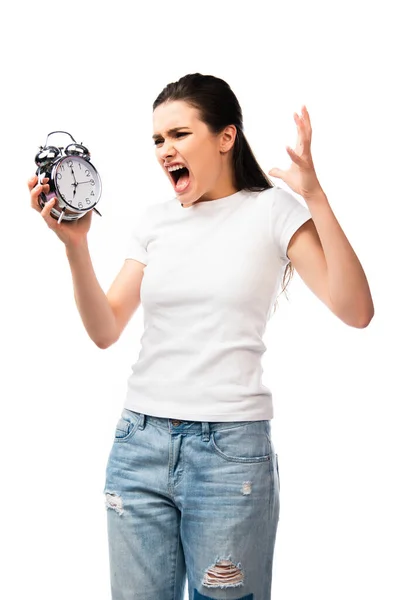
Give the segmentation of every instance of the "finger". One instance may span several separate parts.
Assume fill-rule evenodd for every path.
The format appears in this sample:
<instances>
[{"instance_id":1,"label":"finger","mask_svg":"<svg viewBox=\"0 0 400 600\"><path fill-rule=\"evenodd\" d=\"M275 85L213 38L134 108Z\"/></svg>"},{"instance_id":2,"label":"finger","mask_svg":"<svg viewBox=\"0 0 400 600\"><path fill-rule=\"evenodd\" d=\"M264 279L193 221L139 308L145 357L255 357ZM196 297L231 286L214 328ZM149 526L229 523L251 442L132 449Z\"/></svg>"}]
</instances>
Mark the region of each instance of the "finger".
<instances>
[{"instance_id":1,"label":"finger","mask_svg":"<svg viewBox=\"0 0 400 600\"><path fill-rule=\"evenodd\" d=\"M38 184L31 189L31 207L40 212L41 212L42 208L39 201L39 197L42 192L44 193L48 193L49 191L49 185L47 184L42 185Z\"/></svg>"},{"instance_id":2,"label":"finger","mask_svg":"<svg viewBox=\"0 0 400 600\"><path fill-rule=\"evenodd\" d=\"M310 118L309 114L305 106L303 104L302 111L302 115L301 120L306 127L304 128L307 132L308 137L311 137L312 130Z\"/></svg>"},{"instance_id":3,"label":"finger","mask_svg":"<svg viewBox=\"0 0 400 600\"><path fill-rule=\"evenodd\" d=\"M54 205L55 201L55 198L50 199L52 200L47 201L44 207L41 211L42 216L46 221L49 226L54 224L54 220L50 215L51 210Z\"/></svg>"},{"instance_id":4,"label":"finger","mask_svg":"<svg viewBox=\"0 0 400 600\"><path fill-rule=\"evenodd\" d=\"M36 209L39 205L38 201L40 193L41 193L43 189L43 185L37 184L31 189L31 206Z\"/></svg>"},{"instance_id":5,"label":"finger","mask_svg":"<svg viewBox=\"0 0 400 600\"><path fill-rule=\"evenodd\" d=\"M34 187L38 184L38 179L37 175L33 175L27 182L29 190L32 191ZM44 178L41 183L46 184L48 183L49 179L50 178Z\"/></svg>"},{"instance_id":6,"label":"finger","mask_svg":"<svg viewBox=\"0 0 400 600\"><path fill-rule=\"evenodd\" d=\"M291 147L287 146L286 145L286 149L290 157L294 163L300 166L301 165L301 161L299 156L297 154Z\"/></svg>"},{"instance_id":7,"label":"finger","mask_svg":"<svg viewBox=\"0 0 400 600\"><path fill-rule=\"evenodd\" d=\"M302 114L304 119L310 124L310 118L309 113L305 105L303 105L302 110Z\"/></svg>"},{"instance_id":8,"label":"finger","mask_svg":"<svg viewBox=\"0 0 400 600\"><path fill-rule=\"evenodd\" d=\"M34 188L38 181L38 179L37 175L35 175L28 179L27 184L30 191Z\"/></svg>"},{"instance_id":9,"label":"finger","mask_svg":"<svg viewBox=\"0 0 400 600\"><path fill-rule=\"evenodd\" d=\"M46 183L50 180L47 178L46 177L43 181L43 183L37 183L36 181L36 185L33 185L31 189L31 195L34 194L36 194L41 191L49 191L50 187L48 183Z\"/></svg>"}]
</instances>

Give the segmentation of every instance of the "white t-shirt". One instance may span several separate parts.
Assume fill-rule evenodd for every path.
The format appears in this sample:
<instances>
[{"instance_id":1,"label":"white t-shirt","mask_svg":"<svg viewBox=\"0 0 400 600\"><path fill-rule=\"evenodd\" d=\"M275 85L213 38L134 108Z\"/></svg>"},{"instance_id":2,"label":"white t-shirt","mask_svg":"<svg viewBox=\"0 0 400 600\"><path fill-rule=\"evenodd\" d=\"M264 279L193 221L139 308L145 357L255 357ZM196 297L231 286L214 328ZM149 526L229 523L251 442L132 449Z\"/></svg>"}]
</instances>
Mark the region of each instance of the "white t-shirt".
<instances>
[{"instance_id":1,"label":"white t-shirt","mask_svg":"<svg viewBox=\"0 0 400 600\"><path fill-rule=\"evenodd\" d=\"M178 198L151 205L144 210L134 226L126 255L145 264L141 290L144 324L140 353L129 377L124 406L128 409L163 418L199 421L233 421L273 419L272 391L262 382L262 356L266 349L263 336L281 285L285 265L289 262L286 252L291 237L304 222L312 218L309 210L290 193L276 186L260 192L242 190L223 198L182 207Z\"/></svg>"}]
</instances>

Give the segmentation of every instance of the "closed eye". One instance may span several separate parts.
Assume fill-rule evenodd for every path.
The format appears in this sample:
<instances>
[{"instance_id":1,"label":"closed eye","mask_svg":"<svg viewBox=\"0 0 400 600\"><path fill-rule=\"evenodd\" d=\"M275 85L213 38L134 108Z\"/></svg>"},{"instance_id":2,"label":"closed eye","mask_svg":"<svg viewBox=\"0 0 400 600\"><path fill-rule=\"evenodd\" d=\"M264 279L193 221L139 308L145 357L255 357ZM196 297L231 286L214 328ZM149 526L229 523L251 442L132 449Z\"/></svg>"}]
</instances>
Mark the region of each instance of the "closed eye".
<instances>
[{"instance_id":1,"label":"closed eye","mask_svg":"<svg viewBox=\"0 0 400 600\"><path fill-rule=\"evenodd\" d=\"M177 137L179 137L184 136L189 134L189 132L178 132L174 135ZM154 142L155 145L157 145L163 141L162 139L156 139Z\"/></svg>"}]
</instances>

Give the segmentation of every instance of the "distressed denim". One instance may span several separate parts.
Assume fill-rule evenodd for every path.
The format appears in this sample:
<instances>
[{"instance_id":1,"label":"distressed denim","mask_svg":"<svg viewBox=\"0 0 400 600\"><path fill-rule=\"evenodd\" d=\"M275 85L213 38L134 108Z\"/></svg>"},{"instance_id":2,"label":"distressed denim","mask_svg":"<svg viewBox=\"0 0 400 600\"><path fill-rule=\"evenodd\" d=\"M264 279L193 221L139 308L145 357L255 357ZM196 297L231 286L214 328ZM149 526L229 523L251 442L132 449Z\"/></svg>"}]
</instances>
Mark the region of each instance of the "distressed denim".
<instances>
[{"instance_id":1,"label":"distressed denim","mask_svg":"<svg viewBox=\"0 0 400 600\"><path fill-rule=\"evenodd\" d=\"M280 489L278 461L271 438L271 421L212 422L184 421L150 416L124 408L117 423L106 468L105 495L112 600L183 600L187 580L189 600L225 599L234 600L270 600L271 592L273 557L280 507Z\"/></svg>"}]
</instances>

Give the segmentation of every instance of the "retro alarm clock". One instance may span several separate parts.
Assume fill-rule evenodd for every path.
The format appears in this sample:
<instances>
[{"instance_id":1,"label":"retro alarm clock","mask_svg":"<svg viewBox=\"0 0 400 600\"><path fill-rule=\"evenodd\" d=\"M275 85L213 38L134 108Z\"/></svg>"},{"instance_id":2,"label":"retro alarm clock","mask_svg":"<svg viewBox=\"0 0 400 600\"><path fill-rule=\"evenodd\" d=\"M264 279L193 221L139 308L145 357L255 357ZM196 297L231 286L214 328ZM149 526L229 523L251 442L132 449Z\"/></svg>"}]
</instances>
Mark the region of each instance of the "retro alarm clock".
<instances>
[{"instance_id":1,"label":"retro alarm clock","mask_svg":"<svg viewBox=\"0 0 400 600\"><path fill-rule=\"evenodd\" d=\"M49 191L46 195L43 191L39 196L39 204L43 208L49 200L55 197L56 201L50 213L53 218L57 219L59 224L62 220L69 221L74 221L84 216L88 211L92 210L101 215L95 207L99 201L102 187L100 177L96 169L90 161L90 153L86 147L76 142L72 135L64 131L53 131L47 135L45 146L40 146L35 158L35 162L38 168L36 172L40 184L44 178L48 178ZM65 147L48 145L48 138L56 133L69 135L73 142Z\"/></svg>"}]
</instances>

